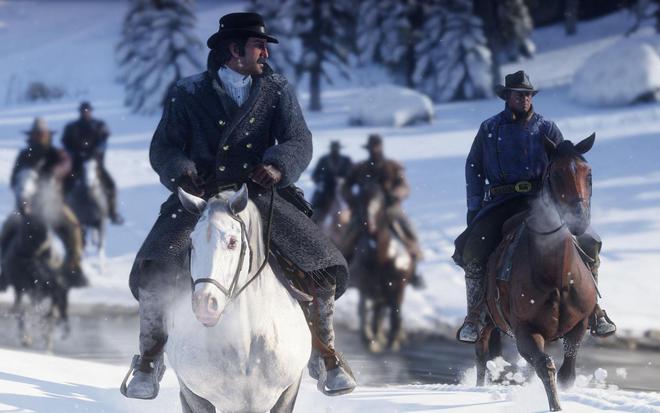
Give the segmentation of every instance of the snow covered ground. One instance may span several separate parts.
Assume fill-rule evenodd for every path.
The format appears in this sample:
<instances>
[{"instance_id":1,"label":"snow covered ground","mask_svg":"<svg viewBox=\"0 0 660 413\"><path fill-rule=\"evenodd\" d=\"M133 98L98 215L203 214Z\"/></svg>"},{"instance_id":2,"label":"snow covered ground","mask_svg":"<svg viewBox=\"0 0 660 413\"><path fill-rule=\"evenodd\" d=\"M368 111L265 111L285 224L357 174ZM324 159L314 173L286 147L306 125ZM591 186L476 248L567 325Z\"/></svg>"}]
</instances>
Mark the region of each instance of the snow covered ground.
<instances>
[{"instance_id":1,"label":"snow covered ground","mask_svg":"<svg viewBox=\"0 0 660 413\"><path fill-rule=\"evenodd\" d=\"M90 99L96 108L95 115L105 120L112 131L107 158L108 167L118 183L121 209L127 221L124 226L109 228L106 271L100 274L94 255L88 253L84 264L92 279L92 287L72 292L71 302L136 306L126 284L134 254L148 232L167 193L148 164L148 144L159 117L132 116L122 105L123 90L115 81L114 46L118 38L125 4L112 2L0 2L0 193L0 218L12 211L13 197L6 185L17 152L24 144L23 133L37 115L46 117L52 128L62 132L64 124L76 117L79 100ZM596 131L598 141L588 156L594 174L593 224L604 240L600 281L604 307L618 324L621 334L638 336L650 329L660 330L660 313L655 302L660 295L660 196L660 104L601 108L581 106L569 99L568 86L575 71L589 57L619 40L631 22L629 15L620 13L580 25L577 37L566 38L558 26L535 31L538 54L534 59L505 67L503 73L525 68L541 91L534 101L537 111L556 121L566 138L579 140ZM464 160L480 122L503 108L498 99L436 105L434 123L404 128L347 126L358 85L324 90L324 112L305 114L315 141L315 160L324 153L331 140L340 140L348 154L358 161L367 155L361 146L370 132L380 132L385 138L386 153L404 163L414 192L405 205L419 229L426 259L421 266L429 287L424 291L408 290L403 310L406 329L434 332L445 323L455 324L463 317L465 303L463 274L451 261L453 239L463 229L465 216ZM124 368L0 351L0 411L100 411L113 412L134 411L139 403L141 411L157 411L178 402L173 377L167 375L164 395L151 404L124 401L115 390ZM319 398L307 382L299 401L299 411L323 411L367 411L422 411L529 411L546 409L540 387L475 389L457 386L433 386L378 389L363 388L351 396L338 399ZM660 411L660 396L593 389L584 389L561 395L570 411ZM16 90L35 79L63 88L68 95L56 102L32 104L15 102ZM217 17L236 8L234 3L201 3L198 32L202 40L217 29ZM338 302L338 319L350 325L356 322L357 293L351 290ZM300 182L311 196L312 184L307 174ZM10 301L11 293L0 294L0 300ZM307 96L301 89L303 107Z\"/></svg>"},{"instance_id":2,"label":"snow covered ground","mask_svg":"<svg viewBox=\"0 0 660 413\"><path fill-rule=\"evenodd\" d=\"M122 380L125 370L121 367L44 355L4 350L0 350L0 358L3 362L0 372L0 412L25 413L29 412L52 413L88 412L92 413L173 412L180 411L177 380L171 371L167 371L161 385L161 393L157 399L150 401L129 400L120 395L116 385ZM419 385L380 387L360 387L350 395L334 398L323 396L310 379L304 379L296 406L298 412L350 413L441 412L530 412L547 410L546 398L540 381L529 385L512 387L496 386L477 388L461 385ZM561 393L560 400L566 412L588 413L601 411L618 412L660 412L660 394L652 393L642 394L618 390L603 384L602 388L579 388Z\"/></svg>"}]
</instances>

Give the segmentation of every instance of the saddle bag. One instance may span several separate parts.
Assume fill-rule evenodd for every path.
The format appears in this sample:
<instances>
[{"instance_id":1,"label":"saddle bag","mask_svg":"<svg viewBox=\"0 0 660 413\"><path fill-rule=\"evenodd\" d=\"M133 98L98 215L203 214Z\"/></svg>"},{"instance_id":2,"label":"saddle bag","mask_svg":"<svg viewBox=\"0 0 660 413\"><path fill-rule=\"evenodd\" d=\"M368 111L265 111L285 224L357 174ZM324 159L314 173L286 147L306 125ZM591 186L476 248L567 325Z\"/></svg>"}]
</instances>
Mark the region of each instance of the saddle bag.
<instances>
[{"instance_id":1,"label":"saddle bag","mask_svg":"<svg viewBox=\"0 0 660 413\"><path fill-rule=\"evenodd\" d=\"M303 190L293 184L283 188L279 188L277 191L280 196L288 202L293 205L299 210L309 217L311 217L313 213L313 210L310 203L305 199Z\"/></svg>"}]
</instances>

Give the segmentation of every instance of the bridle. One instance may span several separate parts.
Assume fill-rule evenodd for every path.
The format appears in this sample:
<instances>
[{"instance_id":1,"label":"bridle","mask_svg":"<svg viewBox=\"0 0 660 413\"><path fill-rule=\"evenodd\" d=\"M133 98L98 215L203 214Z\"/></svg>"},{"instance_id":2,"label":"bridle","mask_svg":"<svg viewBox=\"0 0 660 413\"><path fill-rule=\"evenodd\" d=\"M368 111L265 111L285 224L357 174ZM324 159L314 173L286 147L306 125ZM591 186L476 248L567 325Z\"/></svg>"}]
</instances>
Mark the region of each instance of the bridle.
<instances>
[{"instance_id":1,"label":"bridle","mask_svg":"<svg viewBox=\"0 0 660 413\"><path fill-rule=\"evenodd\" d=\"M238 282L243 266L244 259L249 248L250 252L250 265L248 269L249 274L252 270L252 261L251 256L254 252L249 247L249 240L245 223L237 213L231 213L230 216L239 223L241 230L241 244L238 264L231 283L228 288L224 287L221 283L214 279L210 278L200 278L193 280L191 276L193 291L196 285L203 283L210 283L219 289L225 296L229 302L234 300L260 275L267 264L270 252L270 243L272 224L274 197L274 188L271 189L269 212L267 224L267 230L265 254L263 262L255 273L242 287L238 288Z\"/></svg>"},{"instance_id":2,"label":"bridle","mask_svg":"<svg viewBox=\"0 0 660 413\"><path fill-rule=\"evenodd\" d=\"M554 161L551 159L545 169L542 182L541 189L541 201L546 205L550 205L546 200L546 192L549 198L552 203L553 208L556 208L556 204L557 202L554 196L554 192L552 190L552 184L550 178L550 171L552 167ZM537 230L532 227L527 219L524 220L525 226L529 231L535 234L544 236L551 235L556 233L566 226L566 224L562 216L558 213L561 222L559 226L553 229L546 231Z\"/></svg>"}]
</instances>

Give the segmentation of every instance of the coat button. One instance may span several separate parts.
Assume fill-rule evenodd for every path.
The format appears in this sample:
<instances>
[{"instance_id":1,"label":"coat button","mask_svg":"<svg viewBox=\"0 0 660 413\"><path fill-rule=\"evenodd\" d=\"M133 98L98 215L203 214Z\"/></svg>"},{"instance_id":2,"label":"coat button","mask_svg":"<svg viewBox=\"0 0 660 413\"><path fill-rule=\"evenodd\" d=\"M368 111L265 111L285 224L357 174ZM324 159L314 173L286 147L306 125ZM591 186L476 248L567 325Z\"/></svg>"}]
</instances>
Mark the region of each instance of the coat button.
<instances>
[{"instance_id":1,"label":"coat button","mask_svg":"<svg viewBox=\"0 0 660 413\"><path fill-rule=\"evenodd\" d=\"M255 122L255 118L253 117L251 117L249 121L250 124L253 124Z\"/></svg>"},{"instance_id":2,"label":"coat button","mask_svg":"<svg viewBox=\"0 0 660 413\"><path fill-rule=\"evenodd\" d=\"M222 172L225 171L226 167L224 165L220 165L218 168L218 170Z\"/></svg>"},{"instance_id":3,"label":"coat button","mask_svg":"<svg viewBox=\"0 0 660 413\"><path fill-rule=\"evenodd\" d=\"M220 126L224 126L225 125L225 121L223 120L219 120L218 122Z\"/></svg>"},{"instance_id":4,"label":"coat button","mask_svg":"<svg viewBox=\"0 0 660 413\"><path fill-rule=\"evenodd\" d=\"M223 151L228 151L229 149L229 145L225 145L222 147Z\"/></svg>"},{"instance_id":5,"label":"coat button","mask_svg":"<svg viewBox=\"0 0 660 413\"><path fill-rule=\"evenodd\" d=\"M245 132L245 136L248 136L249 134L249 132Z\"/></svg>"},{"instance_id":6,"label":"coat button","mask_svg":"<svg viewBox=\"0 0 660 413\"><path fill-rule=\"evenodd\" d=\"M249 149L251 149L253 145L251 144L253 143L248 143L247 145L246 143L246 148Z\"/></svg>"},{"instance_id":7,"label":"coat button","mask_svg":"<svg viewBox=\"0 0 660 413\"><path fill-rule=\"evenodd\" d=\"M243 165L243 169L247 169L249 165L247 164L249 163L244 163Z\"/></svg>"}]
</instances>

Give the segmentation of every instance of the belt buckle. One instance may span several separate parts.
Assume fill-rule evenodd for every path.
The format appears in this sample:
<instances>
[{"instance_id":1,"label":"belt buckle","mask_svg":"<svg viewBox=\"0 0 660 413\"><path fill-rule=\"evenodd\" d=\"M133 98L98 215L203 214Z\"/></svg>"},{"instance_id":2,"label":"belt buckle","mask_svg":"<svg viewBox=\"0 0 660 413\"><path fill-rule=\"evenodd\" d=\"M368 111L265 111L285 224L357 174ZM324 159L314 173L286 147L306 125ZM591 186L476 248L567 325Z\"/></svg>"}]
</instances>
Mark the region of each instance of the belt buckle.
<instances>
[{"instance_id":1,"label":"belt buckle","mask_svg":"<svg viewBox=\"0 0 660 413\"><path fill-rule=\"evenodd\" d=\"M514 188L515 192L522 193L526 193L531 191L532 189L532 183L528 181L520 181L515 184Z\"/></svg>"}]
</instances>

